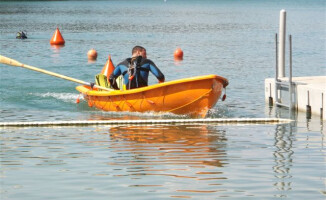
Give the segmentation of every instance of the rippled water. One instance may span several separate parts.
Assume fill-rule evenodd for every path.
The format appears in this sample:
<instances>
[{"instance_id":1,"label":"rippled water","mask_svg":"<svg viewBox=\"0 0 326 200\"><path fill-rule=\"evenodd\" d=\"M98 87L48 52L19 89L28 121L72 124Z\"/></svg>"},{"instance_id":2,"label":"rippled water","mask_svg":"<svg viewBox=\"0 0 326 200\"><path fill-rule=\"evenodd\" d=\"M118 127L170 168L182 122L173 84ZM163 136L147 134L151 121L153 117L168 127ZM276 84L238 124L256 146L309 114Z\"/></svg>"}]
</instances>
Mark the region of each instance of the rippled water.
<instances>
[{"instance_id":1,"label":"rippled water","mask_svg":"<svg viewBox=\"0 0 326 200\"><path fill-rule=\"evenodd\" d=\"M289 125L258 125L236 126L181 125L177 126L111 126L80 128L33 128L14 130L7 130L2 133L1 147L2 180L1 189L2 199L127 199L167 199L171 198L218 199L222 197L253 199L251 198L266 199L284 198L293 199L323 199L324 187L324 172L325 163L323 155L325 142L320 140L320 133L316 132L309 133L298 131L292 132Z\"/></svg>"},{"instance_id":2,"label":"rippled water","mask_svg":"<svg viewBox=\"0 0 326 200\"><path fill-rule=\"evenodd\" d=\"M168 81L197 75L216 74L229 78L226 101L217 103L208 116L212 118L247 117L282 117L295 119L291 124L231 125L122 126L0 129L1 146L0 163L0 199L175 199L219 199L223 197L231 199L325 199L325 137L324 122L317 115L307 120L304 113L292 116L287 110L270 108L264 103L264 79L275 75L274 35L278 30L279 11L286 8L288 32L293 38L293 76L325 75L325 41L326 29L325 18L326 6L323 0L309 1L262 1L256 0L240 1L218 0L192 1L170 0L165 1L129 0L113 1L0 1L0 54L30 65L87 81L93 81L95 74L99 73L110 53L115 64L129 55L133 45L145 45L149 57L160 67ZM0 121L32 121L77 120L187 118L170 114L138 113L107 113L88 107L85 102L74 103L79 94L75 89L76 84L23 69L0 65ZM50 46L49 41L58 26L67 43L61 48ZM184 52L184 60L177 64L173 59L173 51L180 46ZM96 62L88 62L86 54L90 48L95 48L99 55ZM15 40L16 32L25 29L29 35L27 40ZM149 83L155 83L155 79L151 78Z\"/></svg>"}]
</instances>

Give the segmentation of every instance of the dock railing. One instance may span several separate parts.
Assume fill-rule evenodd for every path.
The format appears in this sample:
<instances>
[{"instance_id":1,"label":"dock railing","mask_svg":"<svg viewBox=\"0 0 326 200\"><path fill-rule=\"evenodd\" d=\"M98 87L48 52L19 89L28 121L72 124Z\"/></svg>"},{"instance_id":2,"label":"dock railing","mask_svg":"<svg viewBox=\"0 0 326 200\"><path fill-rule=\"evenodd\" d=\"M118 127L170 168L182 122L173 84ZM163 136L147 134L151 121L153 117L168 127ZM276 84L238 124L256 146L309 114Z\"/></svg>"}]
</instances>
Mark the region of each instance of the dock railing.
<instances>
[{"instance_id":1,"label":"dock railing","mask_svg":"<svg viewBox=\"0 0 326 200\"><path fill-rule=\"evenodd\" d=\"M276 32L275 36L276 56L276 68L275 87L275 104L278 106L284 107L288 108L290 112L295 108L295 104L293 96L294 96L293 84L292 79L292 37L293 36L289 35L289 74L288 81L281 80L279 75L278 56L278 36ZM288 91L289 95L289 102L288 104L284 103L284 99L282 97L282 91Z\"/></svg>"}]
</instances>

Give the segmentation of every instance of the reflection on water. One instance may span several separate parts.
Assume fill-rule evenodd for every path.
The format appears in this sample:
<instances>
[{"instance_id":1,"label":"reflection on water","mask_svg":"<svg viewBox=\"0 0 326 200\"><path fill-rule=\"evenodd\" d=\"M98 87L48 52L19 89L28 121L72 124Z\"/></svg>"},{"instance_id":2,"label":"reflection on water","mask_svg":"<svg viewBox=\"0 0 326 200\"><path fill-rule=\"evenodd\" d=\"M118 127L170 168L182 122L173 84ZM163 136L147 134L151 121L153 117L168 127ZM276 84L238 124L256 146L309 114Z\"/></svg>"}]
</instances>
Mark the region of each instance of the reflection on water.
<instances>
[{"instance_id":1,"label":"reflection on water","mask_svg":"<svg viewBox=\"0 0 326 200\"><path fill-rule=\"evenodd\" d=\"M325 185L322 181L325 176L324 169L324 136L317 132L299 132L292 124L272 125L247 125L243 126L235 125L186 125L114 126L8 129L0 129L0 172L1 186L0 191L1 199L29 199L38 200L51 198L56 199L64 199L68 196L73 196L79 199L111 199L144 199L148 197L161 199L178 198L211 199L223 197L229 197L233 199L256 197L260 199L287 198L292 199L321 199L325 191Z\"/></svg>"},{"instance_id":2,"label":"reflection on water","mask_svg":"<svg viewBox=\"0 0 326 200\"><path fill-rule=\"evenodd\" d=\"M212 133L212 129L210 132L207 126L164 126L160 127L146 126L119 126L110 129L110 137L115 141L130 141L127 143L123 143L123 149L120 143L114 143L115 145L111 147L118 150L115 151L130 152L137 160L137 162L126 163L124 160L116 160L111 164L134 165L135 163L145 165L153 165L170 164L174 165L183 164L189 164L192 166L203 165L209 165L218 167L222 167L226 164L226 151L225 153L226 144L225 143L226 139L223 131L219 131Z\"/></svg>"},{"instance_id":3,"label":"reflection on water","mask_svg":"<svg viewBox=\"0 0 326 200\"><path fill-rule=\"evenodd\" d=\"M51 45L51 49L53 50L53 53L57 54L61 51L59 50L65 46L66 45Z\"/></svg>"},{"instance_id":4,"label":"reflection on water","mask_svg":"<svg viewBox=\"0 0 326 200\"><path fill-rule=\"evenodd\" d=\"M168 182L175 183L175 192L178 195L171 195L171 197L178 198L191 198L191 194L210 193L214 193L218 191L216 187L222 184L223 180L227 179L223 173L219 168L227 166L226 141L225 132L216 130L212 127L202 126L121 126L117 127L113 127L109 130L111 139L115 141L110 148L119 155L110 158L111 162L107 163L113 166L128 167L124 173L120 173L114 176L126 176L132 179L141 179L146 177L148 179L159 179L163 178L162 185L155 185L155 186L168 187ZM130 184L129 187L146 187L153 186L153 184L146 184L138 185ZM188 181L200 181L194 185L185 185L180 183ZM181 179L178 181L171 179Z\"/></svg>"},{"instance_id":5,"label":"reflection on water","mask_svg":"<svg viewBox=\"0 0 326 200\"><path fill-rule=\"evenodd\" d=\"M294 152L293 152L292 148L294 137L293 139L292 131L292 127L290 126L282 125L278 125L276 126L275 135L275 142L274 146L276 147L276 151L273 153L275 161L275 165L273 168L277 181L274 185L277 190L280 191L292 190L291 184L291 180L292 176L290 170L292 166L292 156ZM276 196L279 197L286 197L286 195L279 195L281 196Z\"/></svg>"},{"instance_id":6,"label":"reflection on water","mask_svg":"<svg viewBox=\"0 0 326 200\"><path fill-rule=\"evenodd\" d=\"M326 120L324 120L318 115L313 115L309 118L307 118L307 116L306 112L300 111L290 111L289 109L281 107L269 107L266 103L265 108L265 112L269 117L286 118L293 120L292 124L291 122L291 127L295 129L307 131L317 131L323 133L325 133L324 126L324 122L325 124Z\"/></svg>"}]
</instances>

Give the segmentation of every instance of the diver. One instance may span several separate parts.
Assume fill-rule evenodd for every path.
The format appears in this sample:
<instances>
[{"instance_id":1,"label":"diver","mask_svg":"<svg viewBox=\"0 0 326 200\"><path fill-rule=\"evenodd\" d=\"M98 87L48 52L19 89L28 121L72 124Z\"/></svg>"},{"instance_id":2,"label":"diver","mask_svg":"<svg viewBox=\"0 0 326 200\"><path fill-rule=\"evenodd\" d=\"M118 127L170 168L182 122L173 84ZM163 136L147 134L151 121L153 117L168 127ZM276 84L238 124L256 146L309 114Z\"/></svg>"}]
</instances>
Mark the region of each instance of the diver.
<instances>
[{"instance_id":1,"label":"diver","mask_svg":"<svg viewBox=\"0 0 326 200\"><path fill-rule=\"evenodd\" d=\"M146 50L144 47L139 46L135 46L132 50L132 57L126 59L117 65L115 69L109 78L110 84L113 88L117 90L119 89L116 82L117 77L121 75L123 76L125 88L122 89L131 89L143 87L148 86L148 81L149 71L158 79L159 83L165 82L165 78L163 74L155 64L152 60L147 59Z\"/></svg>"},{"instance_id":2,"label":"diver","mask_svg":"<svg viewBox=\"0 0 326 200\"><path fill-rule=\"evenodd\" d=\"M26 32L22 31L21 32L17 32L16 37L18 39L27 39L27 32L25 31Z\"/></svg>"}]
</instances>

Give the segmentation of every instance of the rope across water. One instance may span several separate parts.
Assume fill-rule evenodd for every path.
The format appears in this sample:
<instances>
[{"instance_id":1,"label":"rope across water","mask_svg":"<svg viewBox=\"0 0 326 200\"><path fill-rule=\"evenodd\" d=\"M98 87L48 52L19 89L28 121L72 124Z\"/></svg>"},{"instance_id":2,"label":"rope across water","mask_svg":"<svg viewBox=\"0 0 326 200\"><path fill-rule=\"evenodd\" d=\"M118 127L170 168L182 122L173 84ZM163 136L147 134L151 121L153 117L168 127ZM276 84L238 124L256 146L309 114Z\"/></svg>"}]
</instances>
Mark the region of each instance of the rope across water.
<instances>
[{"instance_id":1,"label":"rope across water","mask_svg":"<svg viewBox=\"0 0 326 200\"><path fill-rule=\"evenodd\" d=\"M0 128L13 127L44 127L59 126L57 127L64 126L83 126L104 125L145 125L162 124L160 125L169 124L234 124L256 124L285 123L289 123L293 120L288 119L276 118L224 118L226 119L220 118L209 118L205 119L168 119L146 120L95 120L73 121L46 121L24 122L0 122Z\"/></svg>"}]
</instances>

